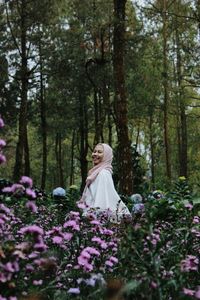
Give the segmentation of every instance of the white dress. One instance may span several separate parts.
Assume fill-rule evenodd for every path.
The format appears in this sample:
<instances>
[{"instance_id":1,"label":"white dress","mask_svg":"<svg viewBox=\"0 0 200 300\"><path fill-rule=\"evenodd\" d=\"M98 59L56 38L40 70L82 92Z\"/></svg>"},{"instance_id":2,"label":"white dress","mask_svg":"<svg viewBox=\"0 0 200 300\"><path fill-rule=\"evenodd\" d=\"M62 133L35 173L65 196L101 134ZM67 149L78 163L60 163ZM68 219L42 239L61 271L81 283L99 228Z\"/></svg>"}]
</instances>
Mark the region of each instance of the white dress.
<instances>
[{"instance_id":1,"label":"white dress","mask_svg":"<svg viewBox=\"0 0 200 300\"><path fill-rule=\"evenodd\" d=\"M128 209L124 203L123 203L115 189L111 173L108 170L104 169L99 172L99 173L95 180L89 186L86 191L86 196L85 201L88 207L88 209L97 209L101 211L103 211L107 210L111 211L113 215L117 215L119 217L125 215L130 215L130 213Z\"/></svg>"}]
</instances>

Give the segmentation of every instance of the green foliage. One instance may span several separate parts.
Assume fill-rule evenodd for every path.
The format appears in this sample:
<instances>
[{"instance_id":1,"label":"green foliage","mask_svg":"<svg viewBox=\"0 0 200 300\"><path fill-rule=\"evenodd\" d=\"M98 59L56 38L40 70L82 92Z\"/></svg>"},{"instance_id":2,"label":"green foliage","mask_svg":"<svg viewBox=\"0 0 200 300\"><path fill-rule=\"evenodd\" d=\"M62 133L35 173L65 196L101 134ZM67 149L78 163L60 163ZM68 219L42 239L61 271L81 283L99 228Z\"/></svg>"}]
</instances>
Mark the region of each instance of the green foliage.
<instances>
[{"instance_id":1,"label":"green foliage","mask_svg":"<svg viewBox=\"0 0 200 300\"><path fill-rule=\"evenodd\" d=\"M196 257L197 240L194 233L197 228L199 228L199 224L194 224L195 209L191 207L186 208L183 201L175 202L165 196L163 198L157 199L149 199L145 204L145 213L139 218L133 218L133 224L124 224L124 228L122 228L122 237L119 258L120 263L116 275L124 279L127 283L122 292L124 299L148 299L156 300L172 298L173 299L187 299L183 292L185 287L195 290L198 284L198 266L196 272L183 270L184 258L192 256Z\"/></svg>"},{"instance_id":2,"label":"green foliage","mask_svg":"<svg viewBox=\"0 0 200 300\"><path fill-rule=\"evenodd\" d=\"M187 181L185 177L183 176L178 178L178 181L175 182L173 190L173 193L171 193L171 196L174 201L181 201L188 200L188 201L192 199L192 193Z\"/></svg>"}]
</instances>

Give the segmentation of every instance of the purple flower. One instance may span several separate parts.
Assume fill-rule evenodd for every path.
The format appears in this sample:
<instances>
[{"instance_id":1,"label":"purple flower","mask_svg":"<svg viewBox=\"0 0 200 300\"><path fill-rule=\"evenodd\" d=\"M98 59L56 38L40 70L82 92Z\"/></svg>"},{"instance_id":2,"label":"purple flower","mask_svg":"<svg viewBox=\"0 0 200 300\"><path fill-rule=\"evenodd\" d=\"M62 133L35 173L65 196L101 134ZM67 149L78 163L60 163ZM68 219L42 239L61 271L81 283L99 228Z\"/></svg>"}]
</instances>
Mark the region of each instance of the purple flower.
<instances>
[{"instance_id":1,"label":"purple flower","mask_svg":"<svg viewBox=\"0 0 200 300\"><path fill-rule=\"evenodd\" d=\"M11 262L7 262L4 266L4 270L8 271L6 272L14 273L15 271L15 270L12 263Z\"/></svg>"},{"instance_id":2,"label":"purple flower","mask_svg":"<svg viewBox=\"0 0 200 300\"><path fill-rule=\"evenodd\" d=\"M108 246L107 243L100 238L95 236L95 237L92 238L93 243L94 242L97 242L100 246L102 249L107 249Z\"/></svg>"},{"instance_id":3,"label":"purple flower","mask_svg":"<svg viewBox=\"0 0 200 300\"><path fill-rule=\"evenodd\" d=\"M12 193L20 193L24 192L25 189L23 185L16 183L12 185L11 188Z\"/></svg>"},{"instance_id":4,"label":"purple flower","mask_svg":"<svg viewBox=\"0 0 200 300\"><path fill-rule=\"evenodd\" d=\"M43 239L41 235L37 235L36 237L35 235L35 242L34 246L33 246L35 250L40 251L44 251L48 248L46 244L45 246Z\"/></svg>"},{"instance_id":5,"label":"purple flower","mask_svg":"<svg viewBox=\"0 0 200 300\"><path fill-rule=\"evenodd\" d=\"M0 148L1 150L4 146L5 148L6 143L3 139L0 139Z\"/></svg>"},{"instance_id":6,"label":"purple flower","mask_svg":"<svg viewBox=\"0 0 200 300\"><path fill-rule=\"evenodd\" d=\"M109 229L104 228L106 229L103 230L103 234L108 235L113 235L114 233L115 232Z\"/></svg>"},{"instance_id":7,"label":"purple flower","mask_svg":"<svg viewBox=\"0 0 200 300\"><path fill-rule=\"evenodd\" d=\"M36 225L31 225L24 227L19 230L19 233L23 234L28 233L35 233L41 235L43 235L44 232L43 229Z\"/></svg>"},{"instance_id":8,"label":"purple flower","mask_svg":"<svg viewBox=\"0 0 200 300\"><path fill-rule=\"evenodd\" d=\"M193 209L193 205L190 203L188 203L184 205L186 209L187 208L188 210L192 210Z\"/></svg>"},{"instance_id":9,"label":"purple flower","mask_svg":"<svg viewBox=\"0 0 200 300\"><path fill-rule=\"evenodd\" d=\"M198 257L192 255L188 255L185 260L182 260L181 263L181 271L183 272L198 271L198 267L199 261Z\"/></svg>"},{"instance_id":10,"label":"purple flower","mask_svg":"<svg viewBox=\"0 0 200 300\"><path fill-rule=\"evenodd\" d=\"M38 208L34 201L27 201L26 206L25 204L26 208L30 209L33 213L37 213L38 209Z\"/></svg>"},{"instance_id":11,"label":"purple flower","mask_svg":"<svg viewBox=\"0 0 200 300\"><path fill-rule=\"evenodd\" d=\"M105 265L109 267L113 267L113 263L109 260L107 260L106 262L105 260Z\"/></svg>"},{"instance_id":12,"label":"purple flower","mask_svg":"<svg viewBox=\"0 0 200 300\"><path fill-rule=\"evenodd\" d=\"M79 212L71 211L70 210L70 215L73 216L78 217L80 215Z\"/></svg>"},{"instance_id":13,"label":"purple flower","mask_svg":"<svg viewBox=\"0 0 200 300\"><path fill-rule=\"evenodd\" d=\"M2 164L6 162L6 157L2 154L0 154L0 164Z\"/></svg>"},{"instance_id":14,"label":"purple flower","mask_svg":"<svg viewBox=\"0 0 200 300\"><path fill-rule=\"evenodd\" d=\"M95 237L92 238L93 243L94 242L98 242L97 243L101 244L102 242L101 238L95 236Z\"/></svg>"},{"instance_id":15,"label":"purple flower","mask_svg":"<svg viewBox=\"0 0 200 300\"><path fill-rule=\"evenodd\" d=\"M43 280L33 280L33 285L38 286L38 285L42 285L43 284Z\"/></svg>"},{"instance_id":16,"label":"purple flower","mask_svg":"<svg viewBox=\"0 0 200 300\"><path fill-rule=\"evenodd\" d=\"M78 202L77 205L77 207L81 209L85 209L87 207L85 203L81 202Z\"/></svg>"},{"instance_id":17,"label":"purple flower","mask_svg":"<svg viewBox=\"0 0 200 300\"><path fill-rule=\"evenodd\" d=\"M86 259L90 259L91 255L84 249L81 253L81 257L85 258Z\"/></svg>"},{"instance_id":18,"label":"purple flower","mask_svg":"<svg viewBox=\"0 0 200 300\"><path fill-rule=\"evenodd\" d=\"M2 190L3 193L12 193L12 188L10 187L4 187Z\"/></svg>"},{"instance_id":19,"label":"purple flower","mask_svg":"<svg viewBox=\"0 0 200 300\"><path fill-rule=\"evenodd\" d=\"M114 263L118 263L118 259L116 257L112 256L109 258L110 261Z\"/></svg>"},{"instance_id":20,"label":"purple flower","mask_svg":"<svg viewBox=\"0 0 200 300\"><path fill-rule=\"evenodd\" d=\"M193 223L197 224L200 223L200 220L199 216L194 216L193 221Z\"/></svg>"},{"instance_id":21,"label":"purple flower","mask_svg":"<svg viewBox=\"0 0 200 300\"><path fill-rule=\"evenodd\" d=\"M33 184L33 181L30 177L26 176L22 176L20 180L20 183L27 187L32 188Z\"/></svg>"},{"instance_id":22,"label":"purple flower","mask_svg":"<svg viewBox=\"0 0 200 300\"><path fill-rule=\"evenodd\" d=\"M26 194L27 196L33 198L31 199L35 199L36 198L36 194L35 191L31 190L33 189L27 188L26 189Z\"/></svg>"},{"instance_id":23,"label":"purple flower","mask_svg":"<svg viewBox=\"0 0 200 300\"><path fill-rule=\"evenodd\" d=\"M0 116L0 128L3 128L4 126L4 122L2 118Z\"/></svg>"},{"instance_id":24,"label":"purple flower","mask_svg":"<svg viewBox=\"0 0 200 300\"><path fill-rule=\"evenodd\" d=\"M101 223L97 220L93 220L89 223L95 225L100 225Z\"/></svg>"},{"instance_id":25,"label":"purple flower","mask_svg":"<svg viewBox=\"0 0 200 300\"><path fill-rule=\"evenodd\" d=\"M0 295L0 300L6 300L8 299ZM0 118L0 120L1 120L1 119Z\"/></svg>"},{"instance_id":26,"label":"purple flower","mask_svg":"<svg viewBox=\"0 0 200 300\"><path fill-rule=\"evenodd\" d=\"M100 252L94 248L92 247L86 247L85 250L86 251L90 254L91 254L95 255L100 256Z\"/></svg>"},{"instance_id":27,"label":"purple flower","mask_svg":"<svg viewBox=\"0 0 200 300\"><path fill-rule=\"evenodd\" d=\"M84 258L81 254L78 258L78 264L81 266L85 266L88 262L87 258Z\"/></svg>"},{"instance_id":28,"label":"purple flower","mask_svg":"<svg viewBox=\"0 0 200 300\"><path fill-rule=\"evenodd\" d=\"M63 238L66 240L70 241L73 236L73 234L71 233L63 233Z\"/></svg>"},{"instance_id":29,"label":"purple flower","mask_svg":"<svg viewBox=\"0 0 200 300\"><path fill-rule=\"evenodd\" d=\"M0 210L6 213L7 214L11 213L10 212L10 209L7 207L2 203L0 203Z\"/></svg>"},{"instance_id":30,"label":"purple flower","mask_svg":"<svg viewBox=\"0 0 200 300\"><path fill-rule=\"evenodd\" d=\"M89 263L86 263L83 268L85 268L83 269L87 272L91 272L93 269L93 265Z\"/></svg>"},{"instance_id":31,"label":"purple flower","mask_svg":"<svg viewBox=\"0 0 200 300\"><path fill-rule=\"evenodd\" d=\"M26 270L29 272L31 272L35 270L35 269L31 264L27 264L26 266Z\"/></svg>"},{"instance_id":32,"label":"purple flower","mask_svg":"<svg viewBox=\"0 0 200 300\"><path fill-rule=\"evenodd\" d=\"M64 228L68 227L72 227L74 230L79 231L80 231L80 227L79 226L76 222L75 220L70 220L66 222L65 222L63 226Z\"/></svg>"},{"instance_id":33,"label":"purple flower","mask_svg":"<svg viewBox=\"0 0 200 300\"><path fill-rule=\"evenodd\" d=\"M156 282L155 281L151 281L150 286L154 289L156 289L158 286Z\"/></svg>"},{"instance_id":34,"label":"purple flower","mask_svg":"<svg viewBox=\"0 0 200 300\"><path fill-rule=\"evenodd\" d=\"M67 293L72 294L80 294L80 289L78 288L70 288L67 292Z\"/></svg>"},{"instance_id":35,"label":"purple flower","mask_svg":"<svg viewBox=\"0 0 200 300\"><path fill-rule=\"evenodd\" d=\"M183 292L185 295L192 296L194 295L195 291L190 289L184 288L183 287Z\"/></svg>"},{"instance_id":36,"label":"purple flower","mask_svg":"<svg viewBox=\"0 0 200 300\"><path fill-rule=\"evenodd\" d=\"M63 239L61 238L63 237L58 236L54 236L52 240L54 244L59 244L57 245L62 244Z\"/></svg>"},{"instance_id":37,"label":"purple flower","mask_svg":"<svg viewBox=\"0 0 200 300\"><path fill-rule=\"evenodd\" d=\"M198 287L198 289L195 293L195 295L194 295L196 299L200 299L200 287Z\"/></svg>"}]
</instances>

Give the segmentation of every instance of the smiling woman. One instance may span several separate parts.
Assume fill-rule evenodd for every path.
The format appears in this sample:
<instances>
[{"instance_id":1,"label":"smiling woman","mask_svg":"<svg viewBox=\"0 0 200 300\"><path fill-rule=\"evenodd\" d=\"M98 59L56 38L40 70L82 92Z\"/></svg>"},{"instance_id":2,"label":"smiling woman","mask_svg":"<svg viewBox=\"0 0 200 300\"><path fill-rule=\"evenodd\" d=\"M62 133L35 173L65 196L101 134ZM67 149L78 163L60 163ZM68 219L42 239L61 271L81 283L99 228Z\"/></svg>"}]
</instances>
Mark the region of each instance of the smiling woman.
<instances>
[{"instance_id":1,"label":"smiling woman","mask_svg":"<svg viewBox=\"0 0 200 300\"><path fill-rule=\"evenodd\" d=\"M104 154L104 150L103 145L99 144L94 148L93 154L92 152L92 156L93 164L95 165L99 164L103 159Z\"/></svg>"},{"instance_id":2,"label":"smiling woman","mask_svg":"<svg viewBox=\"0 0 200 300\"><path fill-rule=\"evenodd\" d=\"M85 210L85 214L92 209L93 210L104 211L108 211L119 219L125 215L131 215L128 209L122 201L119 196L115 189L112 177L112 165L113 153L112 148L108 145L103 143L101 144L97 144L92 153L93 168L89 170L84 191L82 196L80 202L85 205L84 210Z\"/></svg>"}]
</instances>

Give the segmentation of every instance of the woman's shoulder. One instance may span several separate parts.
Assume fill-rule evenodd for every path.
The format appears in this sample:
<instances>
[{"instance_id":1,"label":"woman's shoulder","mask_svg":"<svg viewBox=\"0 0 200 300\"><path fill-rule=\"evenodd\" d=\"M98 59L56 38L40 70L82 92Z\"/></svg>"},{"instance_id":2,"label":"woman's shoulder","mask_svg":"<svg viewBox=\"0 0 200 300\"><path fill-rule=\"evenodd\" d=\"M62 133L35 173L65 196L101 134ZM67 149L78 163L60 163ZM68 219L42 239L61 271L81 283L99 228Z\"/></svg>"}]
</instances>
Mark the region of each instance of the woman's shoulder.
<instances>
[{"instance_id":1,"label":"woman's shoulder","mask_svg":"<svg viewBox=\"0 0 200 300\"><path fill-rule=\"evenodd\" d=\"M99 175L104 176L111 176L111 175L110 171L106 169L102 169L99 173Z\"/></svg>"},{"instance_id":2,"label":"woman's shoulder","mask_svg":"<svg viewBox=\"0 0 200 300\"><path fill-rule=\"evenodd\" d=\"M106 181L106 182L111 180L112 178L112 176L109 170L103 169L99 172L98 177L98 179L102 181Z\"/></svg>"}]
</instances>

